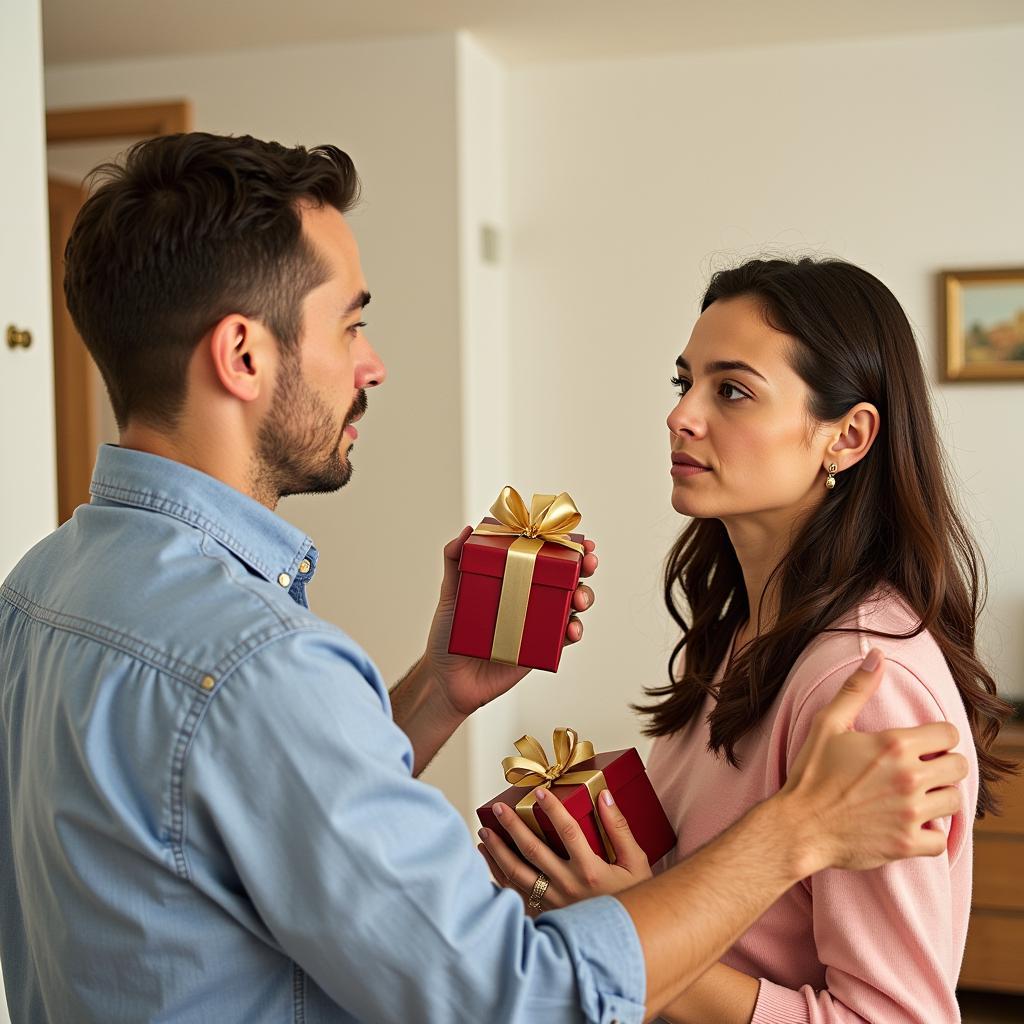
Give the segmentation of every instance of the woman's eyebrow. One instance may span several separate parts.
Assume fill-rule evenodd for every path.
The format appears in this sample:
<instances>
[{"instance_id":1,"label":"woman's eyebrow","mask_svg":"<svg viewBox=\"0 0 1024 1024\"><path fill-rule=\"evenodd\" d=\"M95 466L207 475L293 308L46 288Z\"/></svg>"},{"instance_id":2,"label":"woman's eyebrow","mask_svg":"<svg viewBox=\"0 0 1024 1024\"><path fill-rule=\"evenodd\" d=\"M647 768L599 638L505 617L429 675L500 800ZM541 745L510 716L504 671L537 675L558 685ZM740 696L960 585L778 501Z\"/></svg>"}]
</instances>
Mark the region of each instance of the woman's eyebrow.
<instances>
[{"instance_id":1,"label":"woman's eyebrow","mask_svg":"<svg viewBox=\"0 0 1024 1024\"><path fill-rule=\"evenodd\" d=\"M741 371L750 373L768 383L767 378L748 363L738 360L719 360L707 363L704 369L706 374L728 371ZM690 363L682 356L678 356L676 362L677 367L691 373Z\"/></svg>"}]
</instances>

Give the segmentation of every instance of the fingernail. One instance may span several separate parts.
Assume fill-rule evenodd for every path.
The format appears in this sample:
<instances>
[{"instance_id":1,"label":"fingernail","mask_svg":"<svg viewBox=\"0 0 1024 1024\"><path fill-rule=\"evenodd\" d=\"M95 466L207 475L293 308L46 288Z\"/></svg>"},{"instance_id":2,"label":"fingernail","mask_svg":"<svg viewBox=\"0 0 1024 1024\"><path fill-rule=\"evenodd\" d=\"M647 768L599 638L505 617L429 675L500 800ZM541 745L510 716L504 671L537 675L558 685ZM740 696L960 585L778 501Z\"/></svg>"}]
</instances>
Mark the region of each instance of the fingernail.
<instances>
[{"instance_id":1,"label":"fingernail","mask_svg":"<svg viewBox=\"0 0 1024 1024\"><path fill-rule=\"evenodd\" d=\"M880 664L882 660L882 654L877 648L873 648L864 660L861 667L866 671L874 671Z\"/></svg>"},{"instance_id":2,"label":"fingernail","mask_svg":"<svg viewBox=\"0 0 1024 1024\"><path fill-rule=\"evenodd\" d=\"M537 800L543 800L547 798L547 791L543 789L536 789L535 792L535 796Z\"/></svg>"},{"instance_id":3,"label":"fingernail","mask_svg":"<svg viewBox=\"0 0 1024 1024\"><path fill-rule=\"evenodd\" d=\"M489 833L486 828L482 828L478 830L478 835L481 839L485 839Z\"/></svg>"},{"instance_id":4,"label":"fingernail","mask_svg":"<svg viewBox=\"0 0 1024 1024\"><path fill-rule=\"evenodd\" d=\"M493 810L496 816L500 818L504 813L504 806L498 802L497 804L493 805Z\"/></svg>"},{"instance_id":5,"label":"fingernail","mask_svg":"<svg viewBox=\"0 0 1024 1024\"><path fill-rule=\"evenodd\" d=\"M604 804L609 807L614 805L614 801L610 790L607 789L601 792L601 798Z\"/></svg>"}]
</instances>

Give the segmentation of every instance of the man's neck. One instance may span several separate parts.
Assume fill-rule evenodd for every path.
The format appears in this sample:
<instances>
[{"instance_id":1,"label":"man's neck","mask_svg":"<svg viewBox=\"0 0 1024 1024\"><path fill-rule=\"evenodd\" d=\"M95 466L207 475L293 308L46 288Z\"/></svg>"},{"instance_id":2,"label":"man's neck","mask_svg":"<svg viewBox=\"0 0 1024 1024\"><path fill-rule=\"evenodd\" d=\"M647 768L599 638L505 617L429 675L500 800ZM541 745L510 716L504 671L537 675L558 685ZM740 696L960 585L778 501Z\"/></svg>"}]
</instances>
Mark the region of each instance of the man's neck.
<instances>
[{"instance_id":1,"label":"man's neck","mask_svg":"<svg viewBox=\"0 0 1024 1024\"><path fill-rule=\"evenodd\" d=\"M246 452L238 451L238 446L222 442L211 444L209 440L192 436L180 431L169 432L131 421L121 432L119 438L120 447L156 455L181 463L217 479L275 511L279 497L271 488L260 485L259 476L252 471L252 463ZM217 437L219 432L212 430L202 432L210 437Z\"/></svg>"}]
</instances>

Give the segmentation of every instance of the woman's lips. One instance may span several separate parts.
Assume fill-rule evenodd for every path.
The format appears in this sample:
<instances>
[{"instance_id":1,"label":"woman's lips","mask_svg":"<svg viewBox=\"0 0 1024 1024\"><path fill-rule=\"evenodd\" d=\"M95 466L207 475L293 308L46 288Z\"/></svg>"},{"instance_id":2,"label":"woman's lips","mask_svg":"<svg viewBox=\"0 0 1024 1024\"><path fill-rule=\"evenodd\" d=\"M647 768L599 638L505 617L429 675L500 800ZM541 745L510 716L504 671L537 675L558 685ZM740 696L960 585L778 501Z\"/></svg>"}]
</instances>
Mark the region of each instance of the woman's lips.
<instances>
[{"instance_id":1,"label":"woman's lips","mask_svg":"<svg viewBox=\"0 0 1024 1024\"><path fill-rule=\"evenodd\" d=\"M674 477L690 477L711 471L706 467L694 465L687 463L673 463L671 467L671 475Z\"/></svg>"},{"instance_id":2,"label":"woman's lips","mask_svg":"<svg viewBox=\"0 0 1024 1024\"><path fill-rule=\"evenodd\" d=\"M672 451L671 456L671 476L678 478L686 478L708 472L709 468L700 463L697 459L681 451Z\"/></svg>"}]
</instances>

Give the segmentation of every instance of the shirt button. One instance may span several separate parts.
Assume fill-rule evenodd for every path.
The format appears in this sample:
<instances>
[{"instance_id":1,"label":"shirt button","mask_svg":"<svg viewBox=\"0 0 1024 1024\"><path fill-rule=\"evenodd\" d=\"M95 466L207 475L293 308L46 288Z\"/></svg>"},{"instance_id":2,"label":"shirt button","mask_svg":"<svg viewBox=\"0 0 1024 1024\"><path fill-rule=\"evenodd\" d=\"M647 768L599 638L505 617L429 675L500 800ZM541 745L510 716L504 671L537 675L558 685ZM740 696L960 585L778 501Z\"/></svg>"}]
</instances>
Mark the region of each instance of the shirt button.
<instances>
[{"instance_id":1,"label":"shirt button","mask_svg":"<svg viewBox=\"0 0 1024 1024\"><path fill-rule=\"evenodd\" d=\"M203 689L209 691L215 686L215 680L213 676L209 675L205 675L200 682Z\"/></svg>"},{"instance_id":2,"label":"shirt button","mask_svg":"<svg viewBox=\"0 0 1024 1024\"><path fill-rule=\"evenodd\" d=\"M301 574L305 574L309 572L311 568L311 562L307 559L303 559L300 563L298 568Z\"/></svg>"},{"instance_id":3,"label":"shirt button","mask_svg":"<svg viewBox=\"0 0 1024 1024\"><path fill-rule=\"evenodd\" d=\"M286 573L281 573L277 578L277 582L283 587L287 588L290 584L291 580L290 576Z\"/></svg>"}]
</instances>

